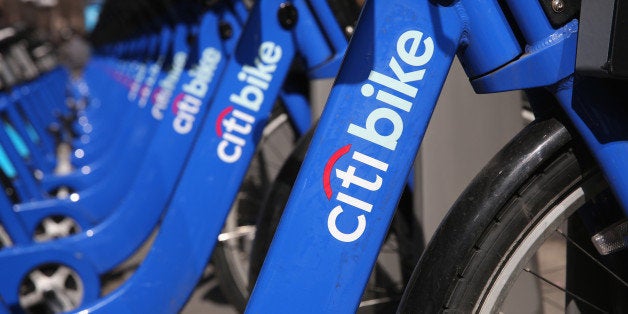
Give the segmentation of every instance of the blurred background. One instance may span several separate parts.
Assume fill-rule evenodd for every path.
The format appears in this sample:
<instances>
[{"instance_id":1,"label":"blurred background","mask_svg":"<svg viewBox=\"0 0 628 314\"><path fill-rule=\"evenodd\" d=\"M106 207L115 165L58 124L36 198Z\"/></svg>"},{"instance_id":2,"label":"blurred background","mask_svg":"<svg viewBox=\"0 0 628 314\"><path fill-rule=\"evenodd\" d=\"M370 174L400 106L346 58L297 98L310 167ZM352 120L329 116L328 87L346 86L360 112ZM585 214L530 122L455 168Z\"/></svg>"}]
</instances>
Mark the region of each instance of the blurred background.
<instances>
[{"instance_id":1,"label":"blurred background","mask_svg":"<svg viewBox=\"0 0 628 314\"><path fill-rule=\"evenodd\" d=\"M84 36L87 30L92 28L98 15L97 11L103 1L69 0L0 0L0 25L5 26L9 25L22 24L34 27L38 33L57 43L67 40L69 36L76 34Z\"/></svg>"},{"instance_id":2,"label":"blurred background","mask_svg":"<svg viewBox=\"0 0 628 314\"><path fill-rule=\"evenodd\" d=\"M36 36L45 39L58 47L58 55L62 63L75 73L81 69L89 57L89 46L86 39L90 30L92 30L97 22L100 9L104 0L0 0L0 27L11 26L20 26L34 29Z\"/></svg>"}]
</instances>

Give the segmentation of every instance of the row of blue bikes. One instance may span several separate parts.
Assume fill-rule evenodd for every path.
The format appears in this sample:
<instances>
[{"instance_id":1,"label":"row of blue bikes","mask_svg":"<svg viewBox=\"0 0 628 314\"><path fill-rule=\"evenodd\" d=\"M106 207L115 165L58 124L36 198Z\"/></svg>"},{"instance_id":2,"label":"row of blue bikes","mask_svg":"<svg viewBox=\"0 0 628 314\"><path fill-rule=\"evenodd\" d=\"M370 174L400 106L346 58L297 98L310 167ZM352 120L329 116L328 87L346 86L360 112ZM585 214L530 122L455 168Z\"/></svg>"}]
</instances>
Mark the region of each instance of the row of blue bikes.
<instances>
[{"instance_id":1,"label":"row of blue bikes","mask_svg":"<svg viewBox=\"0 0 628 314\"><path fill-rule=\"evenodd\" d=\"M264 252L269 244L253 242L268 189L298 141L312 125L306 78L333 78L360 8L355 4L343 5L340 25L334 25L336 57L319 62L315 46L307 54L294 59L285 82L273 82L273 54L259 55L266 64L245 69L238 76L251 90L242 92L240 102L251 105L271 92L279 96L265 119L258 122L248 114L228 106L216 121L205 118L225 82L220 79L238 44L254 46L255 38L239 38L244 28L256 23L246 21L254 4L239 0L218 1L162 0L154 1L107 1L92 37L92 57L79 74L60 66L56 47L25 28L7 27L0 43L0 184L5 193L0 193L0 313L48 313L94 311L144 313L181 311L206 269L213 269L223 292L236 309L242 312L263 258L248 258L253 249ZM204 173L215 171L220 166L195 162L191 156L203 157L202 132L216 133L225 140L219 155L226 162L236 161L245 149L254 153L240 174L224 175L222 184L239 189L235 195L203 187ZM391 294L401 295L400 286L384 278L371 294L373 301ZM297 18L289 6L277 12L281 27L290 28ZM223 195L232 204L228 216L215 213L213 199ZM223 229L218 238L211 236L209 225ZM246 143L243 135L252 134L258 143ZM412 256L403 262L411 267L418 256Z\"/></svg>"},{"instance_id":2,"label":"row of blue bikes","mask_svg":"<svg viewBox=\"0 0 628 314\"><path fill-rule=\"evenodd\" d=\"M105 0L95 29L88 35L91 58L79 69L64 68L61 47L24 25L0 29L0 313L193 313L194 297L202 303L213 297L198 287L215 282L229 311L248 312L368 313L463 312L495 313L510 291L526 296L557 290L565 295L543 302L571 304L558 312L580 313L575 308L621 313L626 306L625 253L613 254L628 248L628 222L610 192L626 205L626 165L625 80L583 75L579 64L598 36L582 36L600 16L612 16L613 1L581 1L598 9L603 2L609 13L580 9L580 1L554 0L400 0L392 1L330 0ZM536 117L484 169L460 197L425 251L422 227L413 208L413 161L456 53L477 93L524 90ZM600 32L620 38L602 45L601 63L592 63L594 74L627 71L626 50L628 6L617 0L613 32ZM566 282L558 284L541 275L537 251L551 236L561 240L564 263ZM337 78L324 113L317 123L313 83ZM524 273L534 287L518 290L514 279ZM522 312L549 312L530 304ZM466 143L456 153L475 148L474 143ZM549 20L564 18L552 27ZM588 269L604 270L605 277Z\"/></svg>"}]
</instances>

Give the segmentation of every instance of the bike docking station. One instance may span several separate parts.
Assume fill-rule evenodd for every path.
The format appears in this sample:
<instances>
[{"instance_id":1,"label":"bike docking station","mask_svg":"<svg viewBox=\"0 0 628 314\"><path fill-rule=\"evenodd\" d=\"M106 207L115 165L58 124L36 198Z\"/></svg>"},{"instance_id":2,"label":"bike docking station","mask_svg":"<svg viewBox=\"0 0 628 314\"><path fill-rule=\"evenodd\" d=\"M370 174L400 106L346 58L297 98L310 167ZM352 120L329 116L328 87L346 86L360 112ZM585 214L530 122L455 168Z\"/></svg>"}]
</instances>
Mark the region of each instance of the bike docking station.
<instances>
[{"instance_id":1,"label":"bike docking station","mask_svg":"<svg viewBox=\"0 0 628 314\"><path fill-rule=\"evenodd\" d=\"M347 39L338 26L325 33L311 31L318 21L313 14L329 14L330 9L325 3L309 7L304 1L285 6L278 0L247 8L239 1L205 5L190 1L164 2L166 17L158 29L121 43L101 46L84 72L85 83L90 87L89 103L83 111L78 112L80 124L71 126L86 133L74 141L72 161L78 169L71 174L52 177L42 189L57 186L71 189L68 200L43 199L18 206L10 218L22 225L21 232L28 235L42 219L52 216L68 217L76 225L73 234L39 244L25 236L24 243L12 245L0 253L5 268L14 270L3 275L2 299L7 309L51 307L53 311L104 312L176 312L183 306L202 273L215 243L206 239L217 238L276 99L281 99L301 132L309 128L309 110L306 98L283 83L295 61L296 53L311 77L333 77L340 62ZM159 231L142 265L125 284L106 296L100 297L100 277L134 253L159 224ZM198 185L214 184L217 193L198 193ZM120 126L107 132L104 128L112 120L120 120ZM21 292L25 278L33 289L26 294ZM128 152L128 160L121 160L116 148ZM42 276L53 278L50 285L40 280ZM104 106L109 103L126 103L116 108ZM298 25L291 13L299 10ZM137 7L136 15L148 7ZM284 18L276 19L277 9ZM207 210L207 204L213 204L213 210Z\"/></svg>"},{"instance_id":2,"label":"bike docking station","mask_svg":"<svg viewBox=\"0 0 628 314\"><path fill-rule=\"evenodd\" d=\"M625 270L627 187L625 90L626 7L619 1L608 1L598 8L589 1L535 0L375 0L359 1L279 0L174 0L140 1L106 0L90 38L94 54L77 78L57 64L54 47L19 26L0 29L0 181L0 282L0 313L176 313L182 311L211 260L228 299L238 311L250 313L461 312L498 312L519 275L527 274L566 293L564 310L622 312L626 289ZM413 210L413 163L456 55L477 94L521 90L527 94L537 119L515 136L474 179L451 209L426 249L421 228ZM537 251L553 235L567 241L564 287L546 278L535 262ZM312 119L307 85L313 80L336 78L320 120ZM114 271L143 249L142 262L112 289L106 288ZM396 260L391 270L378 260L392 246ZM602 268L615 283L607 284L591 267ZM69 147L69 156L61 161L59 147ZM71 170L61 173L57 168L65 161ZM274 147L273 140L284 146L285 156Z\"/></svg>"}]
</instances>

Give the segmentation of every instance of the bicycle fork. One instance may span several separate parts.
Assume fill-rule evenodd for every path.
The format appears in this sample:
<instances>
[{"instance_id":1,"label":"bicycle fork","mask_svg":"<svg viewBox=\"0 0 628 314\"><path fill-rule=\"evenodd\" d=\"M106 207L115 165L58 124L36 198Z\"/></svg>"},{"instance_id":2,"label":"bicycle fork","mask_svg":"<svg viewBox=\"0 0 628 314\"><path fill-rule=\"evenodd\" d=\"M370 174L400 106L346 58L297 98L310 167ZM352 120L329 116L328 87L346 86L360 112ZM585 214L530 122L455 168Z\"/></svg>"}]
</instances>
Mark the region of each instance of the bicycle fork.
<instances>
[{"instance_id":1,"label":"bicycle fork","mask_svg":"<svg viewBox=\"0 0 628 314\"><path fill-rule=\"evenodd\" d=\"M427 1L386 1L372 0L365 5L355 33L283 216L248 306L247 312L314 312L347 313L355 311L394 212L394 208L414 159L454 56L457 51L469 76L482 75L515 58L521 50L497 3L490 1L459 1L446 6Z\"/></svg>"}]
</instances>

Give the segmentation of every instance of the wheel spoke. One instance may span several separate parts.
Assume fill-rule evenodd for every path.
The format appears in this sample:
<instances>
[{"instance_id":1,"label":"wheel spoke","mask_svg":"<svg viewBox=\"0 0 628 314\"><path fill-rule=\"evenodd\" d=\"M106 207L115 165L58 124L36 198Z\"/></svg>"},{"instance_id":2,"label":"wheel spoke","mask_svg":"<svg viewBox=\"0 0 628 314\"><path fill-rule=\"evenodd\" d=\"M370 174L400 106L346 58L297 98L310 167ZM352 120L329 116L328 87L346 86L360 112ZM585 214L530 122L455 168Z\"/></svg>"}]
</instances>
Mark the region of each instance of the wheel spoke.
<instances>
[{"instance_id":1,"label":"wheel spoke","mask_svg":"<svg viewBox=\"0 0 628 314\"><path fill-rule=\"evenodd\" d=\"M36 287L38 287L42 281L48 280L50 278L47 276L38 269L35 269L37 270L33 270L29 275L29 278L33 283Z\"/></svg>"},{"instance_id":2,"label":"wheel spoke","mask_svg":"<svg viewBox=\"0 0 628 314\"><path fill-rule=\"evenodd\" d=\"M34 306L35 305L41 303L43 300L43 295L41 291L42 290L37 289L32 292L28 294L19 296L21 307L27 309Z\"/></svg>"},{"instance_id":3,"label":"wheel spoke","mask_svg":"<svg viewBox=\"0 0 628 314\"><path fill-rule=\"evenodd\" d=\"M365 300L360 302L359 306L360 308L378 305L380 304L389 303L394 301L398 301L401 299L399 298L383 297L384 298L380 298Z\"/></svg>"},{"instance_id":4,"label":"wheel spoke","mask_svg":"<svg viewBox=\"0 0 628 314\"><path fill-rule=\"evenodd\" d=\"M622 278L607 267L578 244L570 238L563 232L559 229L557 229L556 232L566 239L569 243L575 247L582 253L588 257L596 264L603 269L609 274L626 287L628 287L628 283L622 279Z\"/></svg>"},{"instance_id":5,"label":"wheel spoke","mask_svg":"<svg viewBox=\"0 0 628 314\"><path fill-rule=\"evenodd\" d=\"M73 219L67 217L59 223L59 226L63 231L64 236L69 236L73 233L71 231L73 227L74 228L79 231L79 228Z\"/></svg>"},{"instance_id":6,"label":"wheel spoke","mask_svg":"<svg viewBox=\"0 0 628 314\"><path fill-rule=\"evenodd\" d=\"M46 235L53 235L56 228L56 223L50 218L45 218L42 223L43 228Z\"/></svg>"},{"instance_id":7,"label":"wheel spoke","mask_svg":"<svg viewBox=\"0 0 628 314\"><path fill-rule=\"evenodd\" d=\"M288 120L288 115L284 113L282 113L274 119L267 124L263 131L263 137L267 137L286 121Z\"/></svg>"},{"instance_id":8,"label":"wheel spoke","mask_svg":"<svg viewBox=\"0 0 628 314\"><path fill-rule=\"evenodd\" d=\"M256 227L253 225L249 225L245 226L240 226L236 228L232 231L224 233L221 233L218 237L218 241L221 242L237 238L239 238L255 234Z\"/></svg>"},{"instance_id":9,"label":"wheel spoke","mask_svg":"<svg viewBox=\"0 0 628 314\"><path fill-rule=\"evenodd\" d=\"M65 298L63 299L67 299L67 304L69 305L70 309L77 307L81 302L82 298L82 292L78 290L67 290L67 288L64 292ZM66 302L64 302L65 306Z\"/></svg>"},{"instance_id":10,"label":"wheel spoke","mask_svg":"<svg viewBox=\"0 0 628 314\"><path fill-rule=\"evenodd\" d=\"M50 278L56 282L54 283L60 283L59 286L63 286L63 284L67 279L69 277L72 275L72 271L68 268L63 266L58 268L55 272Z\"/></svg>"},{"instance_id":11,"label":"wheel spoke","mask_svg":"<svg viewBox=\"0 0 628 314\"><path fill-rule=\"evenodd\" d=\"M531 274L539 279L544 282L560 290L578 300L585 303L595 309L603 313L609 313L598 307L581 297L569 291L555 283L545 278L537 273L526 267L523 270Z\"/></svg>"}]
</instances>

